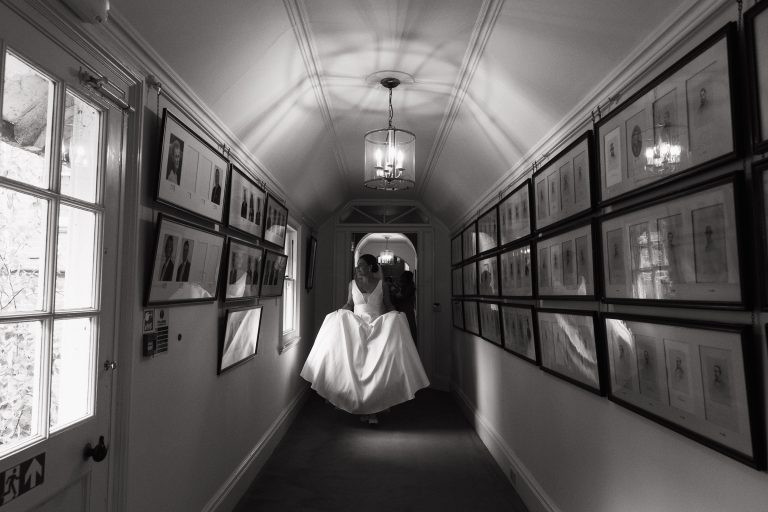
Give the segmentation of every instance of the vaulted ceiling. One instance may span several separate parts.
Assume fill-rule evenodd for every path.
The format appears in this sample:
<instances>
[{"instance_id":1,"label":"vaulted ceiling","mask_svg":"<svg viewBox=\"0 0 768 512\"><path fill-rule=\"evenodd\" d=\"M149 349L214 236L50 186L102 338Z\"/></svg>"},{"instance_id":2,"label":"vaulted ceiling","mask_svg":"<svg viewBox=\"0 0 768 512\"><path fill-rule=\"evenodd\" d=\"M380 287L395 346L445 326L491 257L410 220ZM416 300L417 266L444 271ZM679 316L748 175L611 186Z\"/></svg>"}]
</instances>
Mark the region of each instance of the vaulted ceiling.
<instances>
[{"instance_id":1,"label":"vaulted ceiling","mask_svg":"<svg viewBox=\"0 0 768 512\"><path fill-rule=\"evenodd\" d=\"M111 8L122 16L259 160L307 217L319 223L348 200L365 198L417 199L450 227L582 101L592 89L674 11L696 0L226 0L111 0ZM393 90L394 124L417 134L416 189L404 192L369 191L362 186L364 133L387 125L387 91L373 77L388 69L412 75L414 81Z\"/></svg>"}]
</instances>

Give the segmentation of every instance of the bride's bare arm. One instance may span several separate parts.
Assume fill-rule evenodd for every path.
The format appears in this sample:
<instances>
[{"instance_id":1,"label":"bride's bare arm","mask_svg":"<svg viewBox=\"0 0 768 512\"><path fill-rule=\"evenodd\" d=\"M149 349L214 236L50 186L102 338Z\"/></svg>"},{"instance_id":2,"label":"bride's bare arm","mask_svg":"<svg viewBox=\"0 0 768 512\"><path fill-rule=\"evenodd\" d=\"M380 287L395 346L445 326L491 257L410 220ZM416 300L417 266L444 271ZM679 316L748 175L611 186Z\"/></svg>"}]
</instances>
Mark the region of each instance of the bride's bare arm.
<instances>
[{"instance_id":1,"label":"bride's bare arm","mask_svg":"<svg viewBox=\"0 0 768 512\"><path fill-rule=\"evenodd\" d=\"M354 311L354 303L352 297L352 292L351 281L348 287L348 297L346 303L339 309L346 309L352 311Z\"/></svg>"}]
</instances>

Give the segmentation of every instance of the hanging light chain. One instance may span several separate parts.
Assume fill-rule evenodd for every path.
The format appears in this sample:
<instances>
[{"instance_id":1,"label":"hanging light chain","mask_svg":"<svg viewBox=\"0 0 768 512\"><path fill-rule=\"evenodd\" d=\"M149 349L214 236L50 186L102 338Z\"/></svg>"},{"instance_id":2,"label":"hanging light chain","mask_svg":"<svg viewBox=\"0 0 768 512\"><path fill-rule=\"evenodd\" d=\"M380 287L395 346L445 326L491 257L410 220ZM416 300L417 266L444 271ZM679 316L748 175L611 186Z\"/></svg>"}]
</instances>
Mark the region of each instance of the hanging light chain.
<instances>
[{"instance_id":1,"label":"hanging light chain","mask_svg":"<svg viewBox=\"0 0 768 512\"><path fill-rule=\"evenodd\" d=\"M392 123L393 117L392 96L392 94L393 89L389 88L389 117L388 128L392 129L393 125Z\"/></svg>"}]
</instances>

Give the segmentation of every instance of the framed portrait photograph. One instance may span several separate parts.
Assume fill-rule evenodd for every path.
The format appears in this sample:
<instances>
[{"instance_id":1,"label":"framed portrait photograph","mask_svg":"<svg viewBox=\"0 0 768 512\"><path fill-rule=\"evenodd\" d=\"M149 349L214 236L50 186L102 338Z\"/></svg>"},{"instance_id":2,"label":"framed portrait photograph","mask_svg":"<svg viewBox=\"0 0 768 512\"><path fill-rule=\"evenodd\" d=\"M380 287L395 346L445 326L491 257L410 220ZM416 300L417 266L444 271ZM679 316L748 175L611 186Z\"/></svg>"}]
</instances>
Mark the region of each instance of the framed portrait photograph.
<instances>
[{"instance_id":1,"label":"framed portrait photograph","mask_svg":"<svg viewBox=\"0 0 768 512\"><path fill-rule=\"evenodd\" d=\"M759 355L751 341L751 326L656 318L609 313L603 315L607 342L609 377L609 398L618 403L753 467L765 469L765 448L757 438L764 436L764 431L756 432L754 426L761 402L753 395L756 390L750 389Z\"/></svg>"},{"instance_id":2,"label":"framed portrait photograph","mask_svg":"<svg viewBox=\"0 0 768 512\"><path fill-rule=\"evenodd\" d=\"M550 160L533 175L534 186L539 189L545 188L547 192L546 196L547 206L537 209L536 224L537 230L553 226L575 216L591 211L592 205L592 157L593 137L591 130L583 134Z\"/></svg>"},{"instance_id":3,"label":"framed portrait photograph","mask_svg":"<svg viewBox=\"0 0 768 512\"><path fill-rule=\"evenodd\" d=\"M481 254L494 249L498 246L498 207L495 206L479 217L477 223L478 253Z\"/></svg>"},{"instance_id":4,"label":"framed portrait photograph","mask_svg":"<svg viewBox=\"0 0 768 512\"><path fill-rule=\"evenodd\" d=\"M480 336L484 339L498 346L502 346L501 322L498 303L479 301L478 305L480 321Z\"/></svg>"},{"instance_id":5,"label":"framed portrait photograph","mask_svg":"<svg viewBox=\"0 0 768 512\"><path fill-rule=\"evenodd\" d=\"M477 301L463 301L463 307L464 329L465 331L480 336L480 329L478 305Z\"/></svg>"},{"instance_id":6,"label":"framed portrait photograph","mask_svg":"<svg viewBox=\"0 0 768 512\"><path fill-rule=\"evenodd\" d=\"M462 255L464 260L474 257L477 253L477 231L476 222L473 222L465 228L461 233L462 241Z\"/></svg>"},{"instance_id":7,"label":"framed portrait photograph","mask_svg":"<svg viewBox=\"0 0 768 512\"><path fill-rule=\"evenodd\" d=\"M287 262L287 256L267 249L264 249L263 266L261 276L261 280L260 297L275 297L282 296Z\"/></svg>"},{"instance_id":8,"label":"framed portrait photograph","mask_svg":"<svg viewBox=\"0 0 768 512\"><path fill-rule=\"evenodd\" d=\"M282 249L285 244L286 229L288 218L288 209L271 194L267 194L267 200L264 221L264 226L263 237L264 241L274 244Z\"/></svg>"},{"instance_id":9,"label":"framed portrait photograph","mask_svg":"<svg viewBox=\"0 0 768 512\"><path fill-rule=\"evenodd\" d=\"M220 346L218 375L248 361L256 355L258 345L263 309L261 305L227 310L224 337Z\"/></svg>"},{"instance_id":10,"label":"framed portrait photograph","mask_svg":"<svg viewBox=\"0 0 768 512\"><path fill-rule=\"evenodd\" d=\"M468 296L474 296L478 295L477 261L465 264L461 267L462 271L463 289L463 295Z\"/></svg>"},{"instance_id":11,"label":"framed portrait photograph","mask_svg":"<svg viewBox=\"0 0 768 512\"><path fill-rule=\"evenodd\" d=\"M314 236L310 236L307 248L306 270L305 285L305 290L311 290L314 285L317 254L317 240Z\"/></svg>"},{"instance_id":12,"label":"framed portrait photograph","mask_svg":"<svg viewBox=\"0 0 768 512\"><path fill-rule=\"evenodd\" d=\"M534 364L538 364L538 356L536 342L536 328L537 324L535 318L534 307L526 305L508 304L505 303L500 305L503 340L503 348L509 352L525 360Z\"/></svg>"},{"instance_id":13,"label":"framed portrait photograph","mask_svg":"<svg viewBox=\"0 0 768 512\"><path fill-rule=\"evenodd\" d=\"M607 215L601 221L604 292L604 299L609 302L642 302L651 304L690 305L737 308L745 306L745 297L741 287L740 236L741 226L737 204L742 176L733 174L648 203L639 208Z\"/></svg>"},{"instance_id":14,"label":"framed portrait photograph","mask_svg":"<svg viewBox=\"0 0 768 512\"><path fill-rule=\"evenodd\" d=\"M478 295L485 296L495 297L499 295L499 280L498 255L494 255L489 257L481 259L477 261L478 277Z\"/></svg>"},{"instance_id":15,"label":"framed portrait photograph","mask_svg":"<svg viewBox=\"0 0 768 512\"><path fill-rule=\"evenodd\" d=\"M581 387L600 395L604 394L600 371L601 346L598 342L596 316L596 312L547 309L537 309L539 343L542 369Z\"/></svg>"},{"instance_id":16,"label":"framed portrait photograph","mask_svg":"<svg viewBox=\"0 0 768 512\"><path fill-rule=\"evenodd\" d=\"M229 301L255 298L259 296L260 276L264 249L241 240L230 238L228 246L228 256L226 264L225 291L225 300Z\"/></svg>"},{"instance_id":17,"label":"framed portrait photograph","mask_svg":"<svg viewBox=\"0 0 768 512\"><path fill-rule=\"evenodd\" d=\"M454 299L452 302L452 315L453 327L464 330L463 302L463 301Z\"/></svg>"},{"instance_id":18,"label":"framed portrait photograph","mask_svg":"<svg viewBox=\"0 0 768 512\"><path fill-rule=\"evenodd\" d=\"M501 285L500 291L501 297L520 298L533 298L533 283L532 248L531 243L526 243L517 247L512 247L500 253L499 257L499 261Z\"/></svg>"},{"instance_id":19,"label":"framed portrait photograph","mask_svg":"<svg viewBox=\"0 0 768 512\"><path fill-rule=\"evenodd\" d=\"M232 228L255 237L261 237L263 232L264 216L264 211L266 203L266 191L234 165L231 165L228 210L228 225Z\"/></svg>"},{"instance_id":20,"label":"framed portrait photograph","mask_svg":"<svg viewBox=\"0 0 768 512\"><path fill-rule=\"evenodd\" d=\"M736 89L735 84L735 64L736 23L729 23L600 120L596 127L596 141L598 146L600 200L603 205L673 180L685 174L707 170L739 157L738 123L734 122Z\"/></svg>"},{"instance_id":21,"label":"framed portrait photograph","mask_svg":"<svg viewBox=\"0 0 768 512\"><path fill-rule=\"evenodd\" d=\"M531 210L532 200L531 183L530 179L527 179L501 200L498 206L499 216L499 230L500 236L499 245L504 246L511 243L531 235L532 230L532 221Z\"/></svg>"},{"instance_id":22,"label":"framed portrait photograph","mask_svg":"<svg viewBox=\"0 0 768 512\"><path fill-rule=\"evenodd\" d=\"M212 302L217 299L219 286L220 265L224 246L225 237L218 233L197 227L184 221L167 216L161 213L157 222L157 236L147 296L146 305L155 305L200 302Z\"/></svg>"},{"instance_id":23,"label":"framed portrait photograph","mask_svg":"<svg viewBox=\"0 0 768 512\"><path fill-rule=\"evenodd\" d=\"M464 295L463 290L463 272L461 267L452 269L452 295L457 296Z\"/></svg>"},{"instance_id":24,"label":"framed portrait photograph","mask_svg":"<svg viewBox=\"0 0 768 512\"><path fill-rule=\"evenodd\" d=\"M536 245L539 256L537 262L540 279L537 293L537 297L556 297L560 299L568 299L572 298L585 299L595 297L595 266L593 254L593 223L589 221L585 224L567 226L560 231L538 241Z\"/></svg>"},{"instance_id":25,"label":"framed portrait photograph","mask_svg":"<svg viewBox=\"0 0 768 512\"><path fill-rule=\"evenodd\" d=\"M461 233L452 238L451 243L451 264L454 265L461 263L462 259L462 240Z\"/></svg>"},{"instance_id":26,"label":"framed portrait photograph","mask_svg":"<svg viewBox=\"0 0 768 512\"><path fill-rule=\"evenodd\" d=\"M745 12L744 21L747 43L747 66L749 78L749 83L753 124L753 146L755 154L768 152L768 0L761 0Z\"/></svg>"},{"instance_id":27,"label":"framed portrait photograph","mask_svg":"<svg viewBox=\"0 0 768 512\"><path fill-rule=\"evenodd\" d=\"M163 109L161 149L156 196L157 201L192 213L217 222L223 222L224 202L226 195L228 163L225 157L184 124L167 109Z\"/></svg>"}]
</instances>

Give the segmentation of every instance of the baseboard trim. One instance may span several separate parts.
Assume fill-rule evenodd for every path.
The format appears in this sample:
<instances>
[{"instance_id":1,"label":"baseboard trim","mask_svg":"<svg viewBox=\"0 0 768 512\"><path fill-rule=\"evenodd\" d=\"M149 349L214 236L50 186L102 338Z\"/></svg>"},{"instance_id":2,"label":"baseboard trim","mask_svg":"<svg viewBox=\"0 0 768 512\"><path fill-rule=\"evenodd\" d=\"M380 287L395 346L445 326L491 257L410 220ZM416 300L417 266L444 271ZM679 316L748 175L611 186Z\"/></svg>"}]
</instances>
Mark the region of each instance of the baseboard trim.
<instances>
[{"instance_id":1,"label":"baseboard trim","mask_svg":"<svg viewBox=\"0 0 768 512\"><path fill-rule=\"evenodd\" d=\"M475 429L478 435L506 476L511 480L509 469L513 470L518 477L512 483L530 512L562 512L548 495L491 424L478 412L476 407L466 395L461 390L453 386L452 391L462 411Z\"/></svg>"},{"instance_id":2,"label":"baseboard trim","mask_svg":"<svg viewBox=\"0 0 768 512\"><path fill-rule=\"evenodd\" d=\"M203 508L201 512L223 512L232 510L245 492L248 486L260 471L267 460L294 420L308 394L309 387L305 386L283 410L251 451Z\"/></svg>"}]
</instances>

